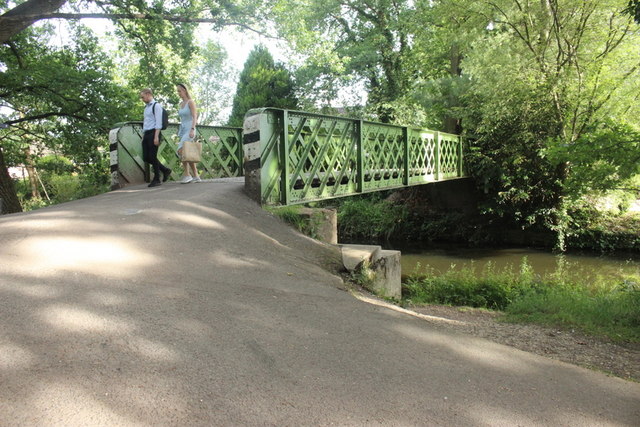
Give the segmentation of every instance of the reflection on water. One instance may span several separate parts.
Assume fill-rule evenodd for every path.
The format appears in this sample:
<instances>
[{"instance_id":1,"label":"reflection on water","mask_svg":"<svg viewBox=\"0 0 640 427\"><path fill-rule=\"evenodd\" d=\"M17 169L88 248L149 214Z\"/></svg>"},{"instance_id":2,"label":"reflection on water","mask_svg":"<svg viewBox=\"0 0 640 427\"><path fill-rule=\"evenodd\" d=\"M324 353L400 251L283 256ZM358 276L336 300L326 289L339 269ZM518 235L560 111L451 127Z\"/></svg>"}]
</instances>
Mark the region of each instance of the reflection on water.
<instances>
[{"instance_id":1,"label":"reflection on water","mask_svg":"<svg viewBox=\"0 0 640 427\"><path fill-rule=\"evenodd\" d=\"M511 266L517 272L524 259L530 265L535 274L542 276L563 269L571 275L587 278L597 276L610 277L614 280L624 276L640 276L640 257L636 255L633 259L631 256L623 257L601 256L590 254L570 254L558 255L543 251L524 248L502 249L469 249L465 248L445 249L429 249L419 250L403 248L394 248L402 251L401 262L403 276L416 272L426 272L432 270L436 274L441 274L453 268L457 270L467 267L472 267L479 273L490 263L495 271L501 271Z\"/></svg>"}]
</instances>

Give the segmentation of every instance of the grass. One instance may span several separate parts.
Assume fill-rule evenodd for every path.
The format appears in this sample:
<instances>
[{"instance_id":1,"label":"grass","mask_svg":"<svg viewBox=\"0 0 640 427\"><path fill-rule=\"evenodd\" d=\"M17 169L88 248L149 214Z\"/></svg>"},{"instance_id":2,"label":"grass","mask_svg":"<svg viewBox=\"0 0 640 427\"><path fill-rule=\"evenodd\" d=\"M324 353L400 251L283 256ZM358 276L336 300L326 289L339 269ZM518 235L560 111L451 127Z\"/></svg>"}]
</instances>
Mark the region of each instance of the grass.
<instances>
[{"instance_id":1,"label":"grass","mask_svg":"<svg viewBox=\"0 0 640 427\"><path fill-rule=\"evenodd\" d=\"M556 271L541 277L533 273L525 259L517 270L511 266L497 272L490 264L480 272L473 266L457 270L453 268L441 275L435 275L432 270L422 274L415 273L409 276L403 285L403 295L405 302L414 304L429 303L486 308L503 311L505 320L515 322L527 322L569 329L577 329L594 336L604 336L619 342L640 342L640 276L630 276L617 278L593 277L590 282L584 282L569 273L567 266L559 266Z\"/></svg>"},{"instance_id":2,"label":"grass","mask_svg":"<svg viewBox=\"0 0 640 427\"><path fill-rule=\"evenodd\" d=\"M272 213L304 234L314 239L318 237L318 229L322 221L322 213L314 213L309 219L301 215L302 205L291 205L293 206L276 207L266 208Z\"/></svg>"}]
</instances>

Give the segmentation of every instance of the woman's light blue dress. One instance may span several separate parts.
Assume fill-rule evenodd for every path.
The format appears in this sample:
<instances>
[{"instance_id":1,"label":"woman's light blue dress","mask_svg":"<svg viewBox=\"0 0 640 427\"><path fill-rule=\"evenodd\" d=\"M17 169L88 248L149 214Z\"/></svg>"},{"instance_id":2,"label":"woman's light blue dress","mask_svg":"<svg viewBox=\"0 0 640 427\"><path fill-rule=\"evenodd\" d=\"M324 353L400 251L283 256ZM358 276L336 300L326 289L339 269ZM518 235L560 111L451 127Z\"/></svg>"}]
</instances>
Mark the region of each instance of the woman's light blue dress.
<instances>
[{"instance_id":1,"label":"woman's light blue dress","mask_svg":"<svg viewBox=\"0 0 640 427\"><path fill-rule=\"evenodd\" d=\"M184 106L178 109L178 113L180 118L180 126L178 131L178 135L180 139L180 142L178 146L178 150L182 148L184 141L193 140L189 136L191 128L193 127L193 123L191 111L189 107L188 101Z\"/></svg>"}]
</instances>

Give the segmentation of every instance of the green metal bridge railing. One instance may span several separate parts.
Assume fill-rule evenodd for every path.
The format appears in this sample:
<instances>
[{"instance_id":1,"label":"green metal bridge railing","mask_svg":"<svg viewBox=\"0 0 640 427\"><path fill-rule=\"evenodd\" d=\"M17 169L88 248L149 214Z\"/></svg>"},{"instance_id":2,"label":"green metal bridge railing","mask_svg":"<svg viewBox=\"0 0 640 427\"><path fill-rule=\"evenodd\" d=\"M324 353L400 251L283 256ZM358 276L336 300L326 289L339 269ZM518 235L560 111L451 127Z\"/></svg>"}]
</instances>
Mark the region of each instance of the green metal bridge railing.
<instances>
[{"instance_id":1,"label":"green metal bridge railing","mask_svg":"<svg viewBox=\"0 0 640 427\"><path fill-rule=\"evenodd\" d=\"M203 146L202 159L198 166L202 179L243 176L242 128L207 126L197 126L197 135ZM126 122L117 124L110 132L110 137L112 189L120 188L126 185L139 184L149 181L149 165L142 160L142 122ZM177 153L177 138L178 124L170 124L167 129L163 131L158 153L159 160L173 170L171 179L179 179L182 169Z\"/></svg>"},{"instance_id":2,"label":"green metal bridge railing","mask_svg":"<svg viewBox=\"0 0 640 427\"><path fill-rule=\"evenodd\" d=\"M422 184L465 177L463 161L463 140L457 135L428 130L304 112L267 108L250 110L245 117L243 129L226 127L198 126L197 134L203 145L202 161L198 165L203 178L235 177L245 175L245 188L249 195L261 204L272 205L286 205ZM143 161L141 144L142 132L141 122L127 122L116 125L110 132L111 154L112 188L149 182L149 166ZM178 124L172 124L163 132L157 158L173 170L172 179L178 179L182 169L176 152Z\"/></svg>"},{"instance_id":3,"label":"green metal bridge railing","mask_svg":"<svg viewBox=\"0 0 640 427\"><path fill-rule=\"evenodd\" d=\"M463 166L463 142L461 136L435 131L310 113L269 108L250 110L245 117L243 136L245 163L245 188L251 197L263 204L270 205L286 205L460 178L465 177Z\"/></svg>"}]
</instances>

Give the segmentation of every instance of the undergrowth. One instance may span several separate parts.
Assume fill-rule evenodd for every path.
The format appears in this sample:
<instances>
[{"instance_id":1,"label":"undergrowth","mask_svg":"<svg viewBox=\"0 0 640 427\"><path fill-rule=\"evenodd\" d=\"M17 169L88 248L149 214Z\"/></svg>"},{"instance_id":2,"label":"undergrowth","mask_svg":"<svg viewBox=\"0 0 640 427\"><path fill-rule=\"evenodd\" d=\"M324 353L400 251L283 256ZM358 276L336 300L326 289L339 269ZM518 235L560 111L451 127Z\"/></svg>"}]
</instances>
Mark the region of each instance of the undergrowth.
<instances>
[{"instance_id":1,"label":"undergrowth","mask_svg":"<svg viewBox=\"0 0 640 427\"><path fill-rule=\"evenodd\" d=\"M570 329L578 329L589 334L609 337L615 341L640 342L640 276L626 276L613 280L607 277L594 277L588 284L570 274L566 265L558 268L555 272L543 276L535 275L525 259L517 270L510 266L497 272L490 264L479 273L473 265L459 270L453 268L441 275L435 275L431 269L424 273L412 273L403 284L403 300L409 304L423 304L427 303L486 308L503 311L505 321L528 322Z\"/></svg>"},{"instance_id":2,"label":"undergrowth","mask_svg":"<svg viewBox=\"0 0 640 427\"><path fill-rule=\"evenodd\" d=\"M486 215L464 213L451 210L441 210L433 209L428 201L406 199L401 203L393 202L392 191L368 194L330 201L333 206L337 207L339 240L347 242L379 242L387 240L398 242L453 242L474 246L501 245L507 243L551 248L556 240L552 231L540 225L525 225L508 222ZM591 250L604 253L620 251L640 252L640 213L614 214L598 210L586 204L582 204L571 210L569 214L570 219L564 232L566 236L566 248Z\"/></svg>"},{"instance_id":3,"label":"undergrowth","mask_svg":"<svg viewBox=\"0 0 640 427\"><path fill-rule=\"evenodd\" d=\"M268 208L268 210L285 222L291 225L299 231L308 236L314 239L318 237L318 229L322 220L322 214L318 213L312 214L310 218L301 214L302 206L298 205L291 206L287 206L274 208Z\"/></svg>"}]
</instances>

